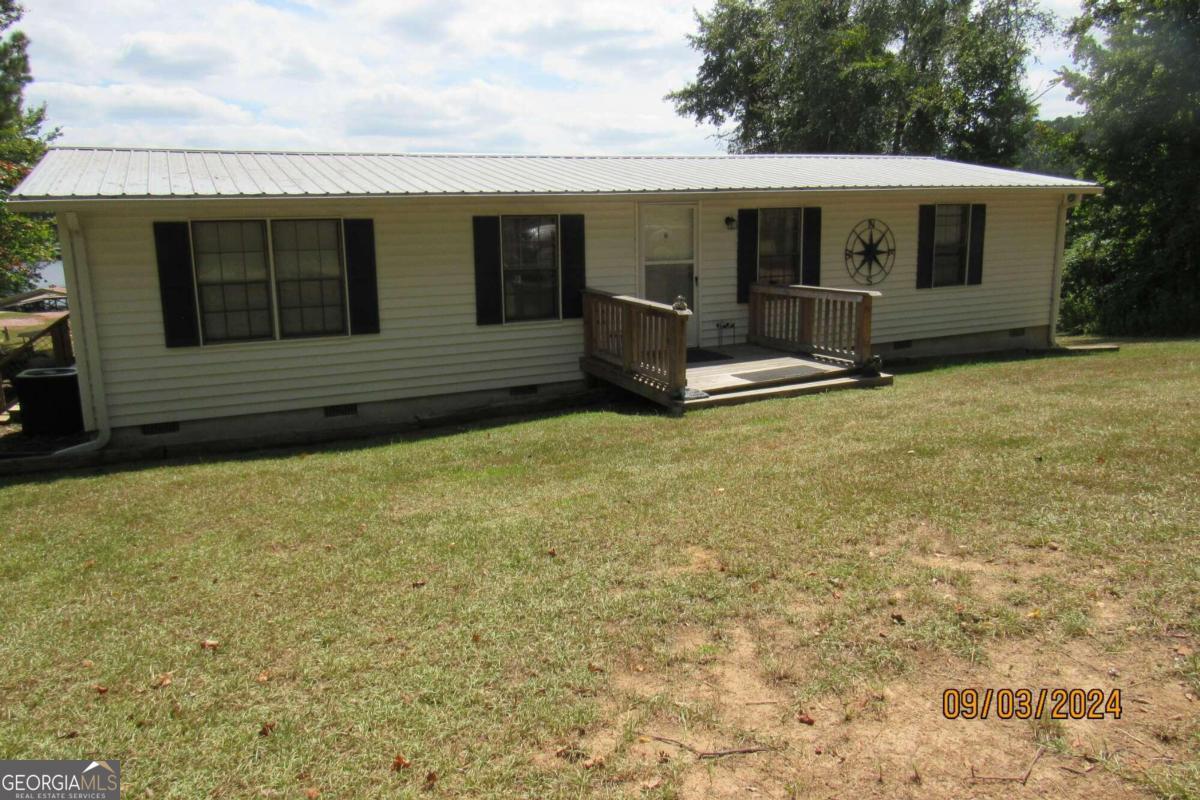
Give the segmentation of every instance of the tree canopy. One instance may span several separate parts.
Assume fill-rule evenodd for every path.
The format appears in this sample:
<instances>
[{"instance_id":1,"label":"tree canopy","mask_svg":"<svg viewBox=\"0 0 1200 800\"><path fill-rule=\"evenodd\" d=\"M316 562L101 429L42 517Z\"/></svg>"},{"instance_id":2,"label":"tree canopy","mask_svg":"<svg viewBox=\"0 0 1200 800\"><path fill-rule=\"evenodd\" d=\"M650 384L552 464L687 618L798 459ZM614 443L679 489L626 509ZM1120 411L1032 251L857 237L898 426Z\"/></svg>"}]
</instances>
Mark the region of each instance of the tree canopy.
<instances>
[{"instance_id":1,"label":"tree canopy","mask_svg":"<svg viewBox=\"0 0 1200 800\"><path fill-rule=\"evenodd\" d=\"M1085 0L1083 13L1071 26L1077 69L1064 70L1064 82L1088 112L1081 124L1058 144L1067 157L1082 165L1081 174L1104 184L1104 196L1085 203L1073 220L1064 284L1064 323L1069 327L1097 332L1182 334L1200 331L1200 18L1200 7L1192 0Z\"/></svg>"},{"instance_id":2,"label":"tree canopy","mask_svg":"<svg viewBox=\"0 0 1200 800\"><path fill-rule=\"evenodd\" d=\"M44 131L46 113L44 106L26 110L24 103L24 88L32 80L27 52L28 38L19 31L9 31L22 15L24 9L14 0L0 0L0 136L0 296L29 289L36 283L43 265L58 257L57 235L52 219L46 216L16 214L8 208L7 197L44 153L48 142L57 136L57 130Z\"/></svg>"},{"instance_id":3,"label":"tree canopy","mask_svg":"<svg viewBox=\"0 0 1200 800\"><path fill-rule=\"evenodd\" d=\"M846 152L942 155L972 162L1011 165L1018 159L1034 121L1035 102L1023 84L1025 63L1034 43L1052 28L1052 19L1030 0L899 0L719 0L710 13L697 15L698 32L690 37L691 45L704 56L695 81L668 96L679 114L727 128L720 134L733 152Z\"/></svg>"}]
</instances>

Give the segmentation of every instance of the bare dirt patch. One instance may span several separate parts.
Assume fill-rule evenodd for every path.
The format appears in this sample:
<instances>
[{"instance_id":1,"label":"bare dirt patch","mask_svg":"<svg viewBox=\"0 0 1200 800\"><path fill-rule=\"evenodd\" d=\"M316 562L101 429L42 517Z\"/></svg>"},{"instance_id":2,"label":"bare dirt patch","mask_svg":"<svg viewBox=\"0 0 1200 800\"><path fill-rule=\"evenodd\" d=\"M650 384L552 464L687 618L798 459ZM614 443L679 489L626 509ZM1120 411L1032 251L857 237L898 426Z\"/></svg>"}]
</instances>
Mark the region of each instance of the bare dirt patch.
<instances>
[{"instance_id":1,"label":"bare dirt patch","mask_svg":"<svg viewBox=\"0 0 1200 800\"><path fill-rule=\"evenodd\" d=\"M684 559L683 563L673 567L670 571L675 574L699 574L707 572L716 572L723 571L724 566L717 552L709 548L696 545L689 545L683 551Z\"/></svg>"},{"instance_id":2,"label":"bare dirt patch","mask_svg":"<svg viewBox=\"0 0 1200 800\"><path fill-rule=\"evenodd\" d=\"M777 627L745 624L714 633L689 628L671 642L671 657L651 668L639 663L614 673L607 720L581 740L579 749L635 794L656 785L676 785L681 797L1011 797L1148 797L1146 787L1130 778L1186 757L1186 736L1200 724L1200 707L1174 669L1178 640L1146 640L1113 652L1093 637L1067 641L1008 640L995 643L980 663L926 653L907 675L882 685L849 687L841 694L805 699L770 667L774 641L788 632ZM952 720L943 717L942 700L944 690L965 687L1122 689L1121 719L1036 722L1016 719ZM703 759L699 753L757 747L766 750Z\"/></svg>"}]
</instances>

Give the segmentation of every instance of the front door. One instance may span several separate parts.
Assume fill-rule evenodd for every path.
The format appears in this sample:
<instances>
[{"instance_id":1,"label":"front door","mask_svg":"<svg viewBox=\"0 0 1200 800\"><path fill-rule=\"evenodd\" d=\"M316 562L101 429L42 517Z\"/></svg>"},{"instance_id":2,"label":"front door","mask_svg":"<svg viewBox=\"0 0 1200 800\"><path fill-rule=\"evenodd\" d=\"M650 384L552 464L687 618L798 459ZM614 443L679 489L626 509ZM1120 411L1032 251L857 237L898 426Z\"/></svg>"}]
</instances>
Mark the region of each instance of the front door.
<instances>
[{"instance_id":1,"label":"front door","mask_svg":"<svg viewBox=\"0 0 1200 800\"><path fill-rule=\"evenodd\" d=\"M688 346L696 348L699 344L700 323L698 304L698 280L696 254L697 226L696 206L691 204L665 204L642 204L641 209L640 249L642 264L644 298L669 305L674 303L677 297L682 296L693 313L688 325Z\"/></svg>"}]
</instances>

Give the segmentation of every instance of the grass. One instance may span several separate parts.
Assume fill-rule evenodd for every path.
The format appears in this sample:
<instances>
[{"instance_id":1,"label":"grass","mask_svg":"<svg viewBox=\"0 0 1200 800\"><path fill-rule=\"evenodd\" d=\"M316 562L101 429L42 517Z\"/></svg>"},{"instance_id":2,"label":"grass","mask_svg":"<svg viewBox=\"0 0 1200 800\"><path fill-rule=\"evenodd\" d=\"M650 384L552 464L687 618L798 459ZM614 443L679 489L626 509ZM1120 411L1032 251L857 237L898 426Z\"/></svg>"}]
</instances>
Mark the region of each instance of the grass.
<instances>
[{"instance_id":1,"label":"grass","mask_svg":"<svg viewBox=\"0 0 1200 800\"><path fill-rule=\"evenodd\" d=\"M7 339L0 332L0 354L16 349L24 344L23 334L28 334L38 332L51 324L51 320L38 320L31 314L19 312L6 312L0 311L0 327L7 331ZM48 351L52 349L51 337L44 337L35 344L35 351Z\"/></svg>"},{"instance_id":2,"label":"grass","mask_svg":"<svg viewBox=\"0 0 1200 800\"><path fill-rule=\"evenodd\" d=\"M900 374L893 388L759 403L672 417L620 409L579 412L424 438L37 478L0 487L0 758L118 757L128 797L305 797L388 797L420 794L430 772L435 790L453 796L676 796L679 770L644 792L616 772L538 758L583 731L616 725L606 704L614 674L635 664L655 669L670 662L670 632L690 627L719 634L688 655L703 664L724 649L720 633L735 625L810 626L803 644L761 652L765 674L808 699L901 679L929 659L985 660L994 642L1086 637L1098 590L1132 610L1126 638L1200 637L1200 412L1200 342L1132 344L1115 354L957 364ZM1037 575L985 591L967 573L934 564L935 551L981 561L1018 552L1039 565ZM1197 797L1195 739L1186 762L1146 778L1162 796ZM893 613L900 596L905 618L886 639L867 622ZM708 554L716 568L694 569L696 553ZM1179 668L1195 684L1196 661ZM393 771L399 753L413 766Z\"/></svg>"}]
</instances>

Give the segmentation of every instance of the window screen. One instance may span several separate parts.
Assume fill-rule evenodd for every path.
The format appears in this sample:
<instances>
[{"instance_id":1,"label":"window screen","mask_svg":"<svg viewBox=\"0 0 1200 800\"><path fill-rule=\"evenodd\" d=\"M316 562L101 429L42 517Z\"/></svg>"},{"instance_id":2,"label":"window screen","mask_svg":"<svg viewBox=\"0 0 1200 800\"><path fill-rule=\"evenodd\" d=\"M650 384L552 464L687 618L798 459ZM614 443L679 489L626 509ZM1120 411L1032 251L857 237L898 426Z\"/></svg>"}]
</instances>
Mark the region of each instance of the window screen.
<instances>
[{"instance_id":1,"label":"window screen","mask_svg":"<svg viewBox=\"0 0 1200 800\"><path fill-rule=\"evenodd\" d=\"M533 216L505 216L501 218L501 247L505 322L559 318L557 217L552 215Z\"/></svg>"},{"instance_id":2,"label":"window screen","mask_svg":"<svg viewBox=\"0 0 1200 800\"><path fill-rule=\"evenodd\" d=\"M966 280L967 250L970 210L969 205L937 205L936 210L933 263L933 287L964 284Z\"/></svg>"},{"instance_id":3,"label":"window screen","mask_svg":"<svg viewBox=\"0 0 1200 800\"><path fill-rule=\"evenodd\" d=\"M271 222L272 242L281 337L298 337L345 333L345 292L339 224L337 220L284 220Z\"/></svg>"},{"instance_id":4,"label":"window screen","mask_svg":"<svg viewBox=\"0 0 1200 800\"><path fill-rule=\"evenodd\" d=\"M760 209L758 264L758 281L770 284L800 284L801 276L802 210L798 208Z\"/></svg>"},{"instance_id":5,"label":"window screen","mask_svg":"<svg viewBox=\"0 0 1200 800\"><path fill-rule=\"evenodd\" d=\"M205 342L239 341L273 337L273 327L266 248L265 224L261 221L220 221L216 222L193 222L192 231L203 336Z\"/></svg>"}]
</instances>

